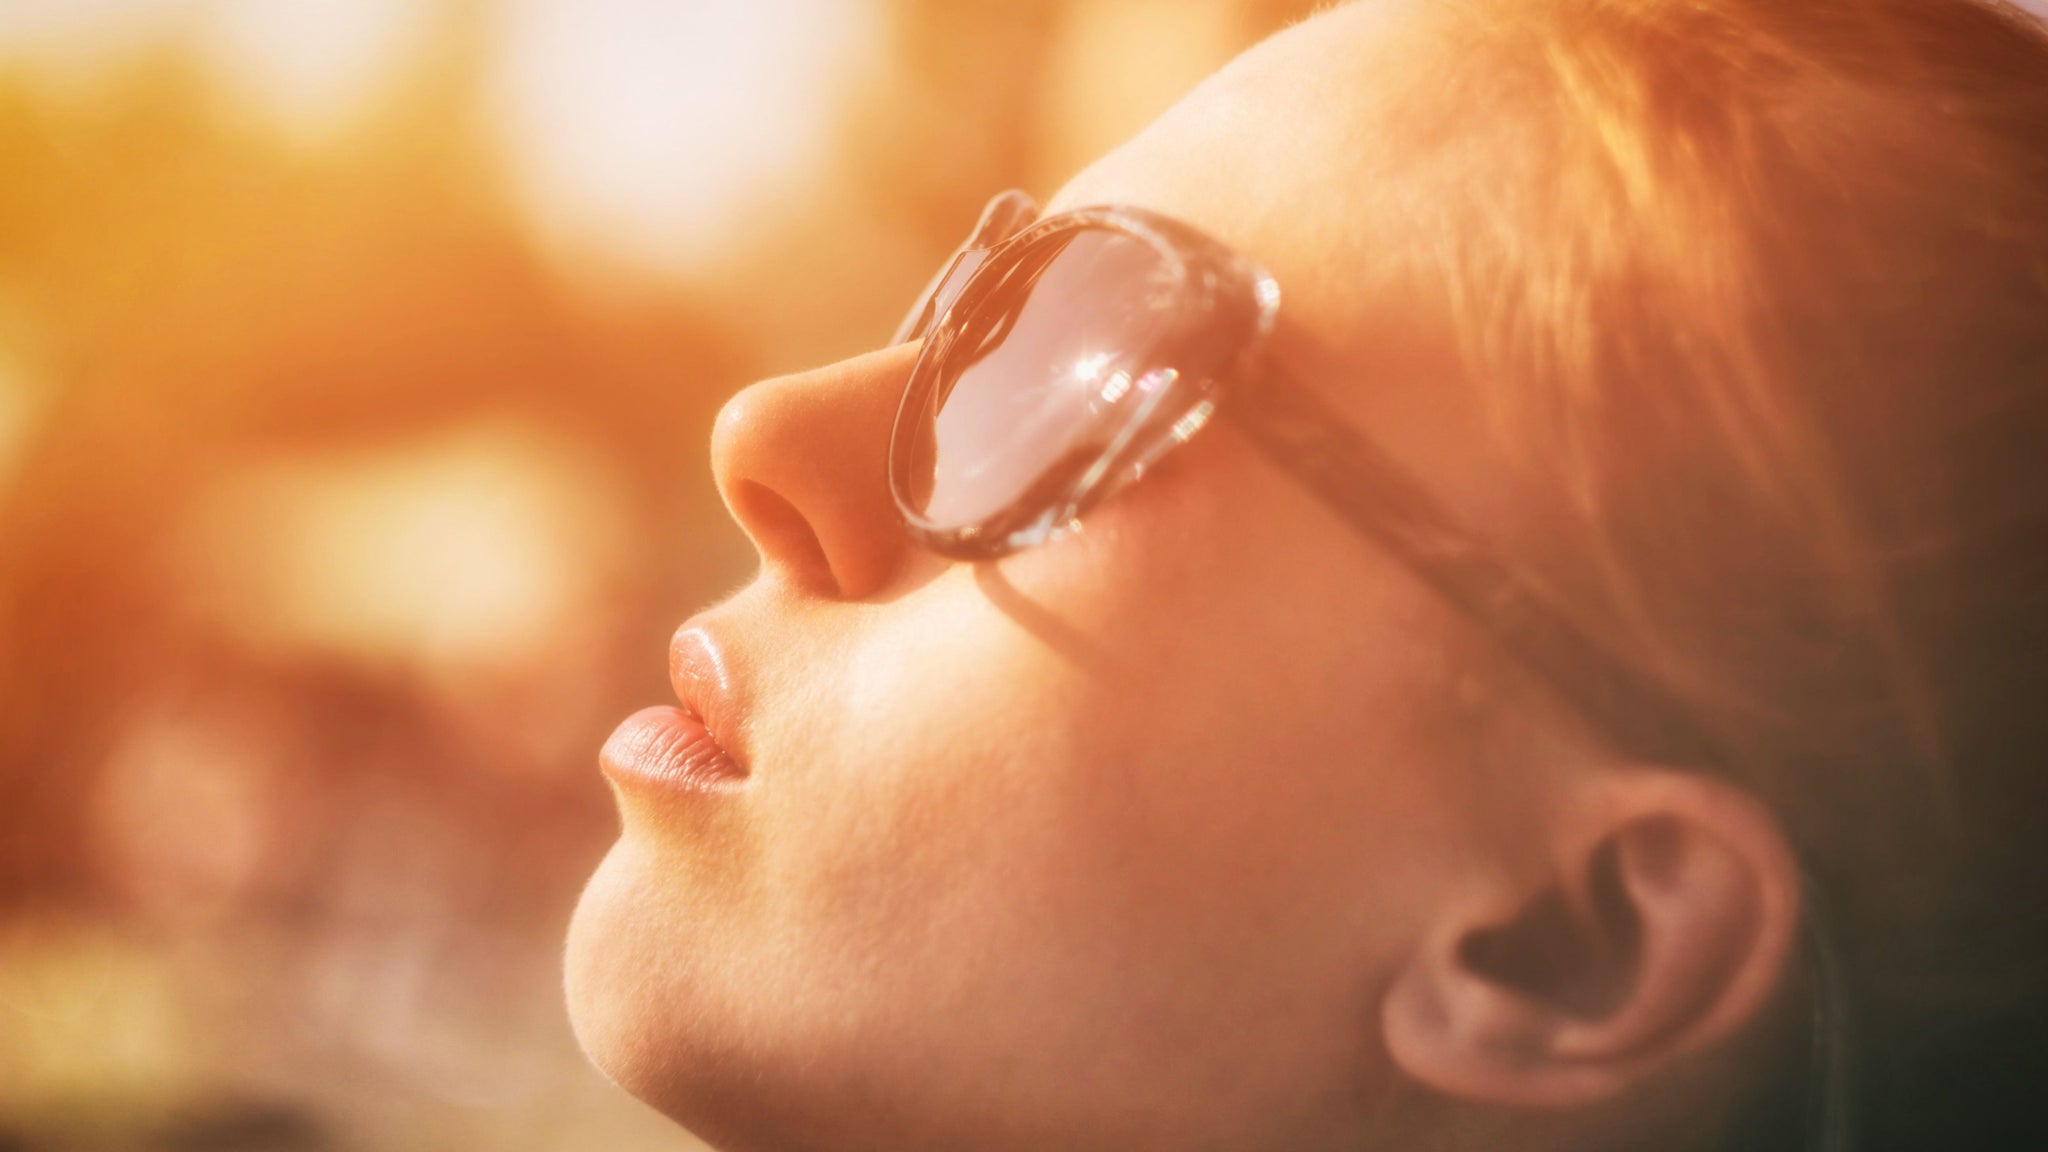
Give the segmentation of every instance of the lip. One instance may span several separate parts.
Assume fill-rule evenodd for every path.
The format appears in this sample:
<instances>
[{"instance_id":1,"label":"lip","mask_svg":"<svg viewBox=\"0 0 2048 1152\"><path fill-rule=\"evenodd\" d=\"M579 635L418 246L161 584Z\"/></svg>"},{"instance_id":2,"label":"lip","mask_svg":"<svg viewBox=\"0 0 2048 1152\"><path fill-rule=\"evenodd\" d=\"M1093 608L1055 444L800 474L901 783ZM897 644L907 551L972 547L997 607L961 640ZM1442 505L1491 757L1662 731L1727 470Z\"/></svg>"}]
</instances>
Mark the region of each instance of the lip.
<instances>
[{"instance_id":1,"label":"lip","mask_svg":"<svg viewBox=\"0 0 2048 1152\"><path fill-rule=\"evenodd\" d=\"M648 786L667 791L718 791L743 783L748 774L736 742L739 707L724 650L706 626L692 621L679 630L669 646L671 682L681 706L659 706L643 709L628 717L607 740L599 756L601 768L610 779L621 786Z\"/></svg>"}]
</instances>

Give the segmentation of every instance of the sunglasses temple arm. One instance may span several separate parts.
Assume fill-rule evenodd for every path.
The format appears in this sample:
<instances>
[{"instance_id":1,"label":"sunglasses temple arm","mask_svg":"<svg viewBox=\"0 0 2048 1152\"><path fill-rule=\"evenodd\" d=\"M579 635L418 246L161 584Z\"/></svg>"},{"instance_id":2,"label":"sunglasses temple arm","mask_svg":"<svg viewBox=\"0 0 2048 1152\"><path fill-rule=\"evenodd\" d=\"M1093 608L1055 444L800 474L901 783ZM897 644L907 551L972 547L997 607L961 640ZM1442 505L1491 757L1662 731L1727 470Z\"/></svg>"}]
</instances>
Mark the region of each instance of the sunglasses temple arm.
<instances>
[{"instance_id":1,"label":"sunglasses temple arm","mask_svg":"<svg viewBox=\"0 0 2048 1152\"><path fill-rule=\"evenodd\" d=\"M1534 575L1511 567L1485 548L1379 447L1357 433L1328 402L1273 367L1231 392L1219 411L1277 465L1303 482L1334 512L1396 556L1468 617L1502 641L1531 670L1632 751L1693 764L1721 761L1725 751L1692 720L1673 693L1588 633Z\"/></svg>"}]
</instances>

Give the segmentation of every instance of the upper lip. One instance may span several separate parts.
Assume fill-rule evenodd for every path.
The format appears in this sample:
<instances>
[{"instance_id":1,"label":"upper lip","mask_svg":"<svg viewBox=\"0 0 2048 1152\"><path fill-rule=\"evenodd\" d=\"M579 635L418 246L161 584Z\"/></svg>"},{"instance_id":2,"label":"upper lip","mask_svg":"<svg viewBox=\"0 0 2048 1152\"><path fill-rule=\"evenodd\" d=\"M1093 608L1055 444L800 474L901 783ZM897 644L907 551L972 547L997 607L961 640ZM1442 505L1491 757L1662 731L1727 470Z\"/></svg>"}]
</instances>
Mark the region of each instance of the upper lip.
<instances>
[{"instance_id":1,"label":"upper lip","mask_svg":"<svg viewBox=\"0 0 2048 1152\"><path fill-rule=\"evenodd\" d=\"M709 734L743 772L748 770L748 758L742 745L744 705L729 648L709 622L701 617L693 617L674 633L669 646L669 665L672 688L681 706L701 720Z\"/></svg>"}]
</instances>

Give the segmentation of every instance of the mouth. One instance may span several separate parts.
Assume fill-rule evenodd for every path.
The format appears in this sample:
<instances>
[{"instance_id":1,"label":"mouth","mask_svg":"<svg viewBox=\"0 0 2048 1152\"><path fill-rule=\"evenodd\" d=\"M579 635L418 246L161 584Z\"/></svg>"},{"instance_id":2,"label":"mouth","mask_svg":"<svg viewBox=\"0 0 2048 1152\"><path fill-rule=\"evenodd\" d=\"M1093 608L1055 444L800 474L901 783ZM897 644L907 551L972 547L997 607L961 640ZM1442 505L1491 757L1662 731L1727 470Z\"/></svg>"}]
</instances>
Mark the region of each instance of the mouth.
<instances>
[{"instance_id":1,"label":"mouth","mask_svg":"<svg viewBox=\"0 0 2048 1152\"><path fill-rule=\"evenodd\" d=\"M706 628L687 624L672 641L670 655L671 679L681 706L659 706L644 709L628 717L608 738L599 756L601 769L616 784L626 787L651 787L665 791L723 791L742 783L748 774L730 741L737 706L722 650Z\"/></svg>"},{"instance_id":2,"label":"mouth","mask_svg":"<svg viewBox=\"0 0 2048 1152\"><path fill-rule=\"evenodd\" d=\"M608 738L600 754L600 765L608 777L621 785L652 785L663 789L712 790L732 786L745 778L745 774L697 716L674 706L658 706L641 710L628 717Z\"/></svg>"}]
</instances>

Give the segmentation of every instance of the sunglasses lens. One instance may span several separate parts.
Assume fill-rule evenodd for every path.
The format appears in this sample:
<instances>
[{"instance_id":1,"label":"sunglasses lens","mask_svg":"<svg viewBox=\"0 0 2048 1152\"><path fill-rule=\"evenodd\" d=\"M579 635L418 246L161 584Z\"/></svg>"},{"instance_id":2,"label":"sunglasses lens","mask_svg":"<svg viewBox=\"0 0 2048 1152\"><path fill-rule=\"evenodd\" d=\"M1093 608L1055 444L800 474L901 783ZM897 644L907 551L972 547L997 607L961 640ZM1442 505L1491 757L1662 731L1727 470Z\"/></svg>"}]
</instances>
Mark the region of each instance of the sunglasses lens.
<instances>
[{"instance_id":1,"label":"sunglasses lens","mask_svg":"<svg viewBox=\"0 0 2048 1152\"><path fill-rule=\"evenodd\" d=\"M907 510L940 531L956 531L1024 513L1016 527L1028 529L1036 512L1055 520L1074 485L1113 450L1118 432L1146 411L1150 393L1171 377L1161 372L1133 378L1178 301L1179 269L1147 241L1106 228L1078 228L1048 236L977 278L934 343L928 384L912 393L900 418L893 463L897 493Z\"/></svg>"}]
</instances>

